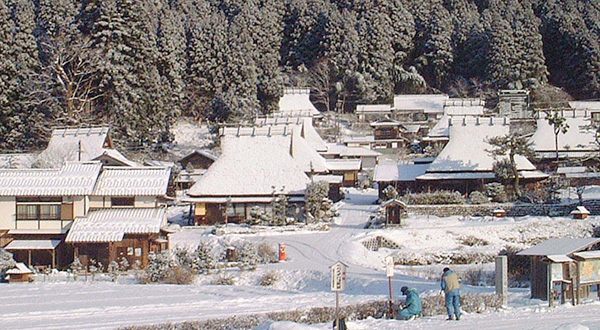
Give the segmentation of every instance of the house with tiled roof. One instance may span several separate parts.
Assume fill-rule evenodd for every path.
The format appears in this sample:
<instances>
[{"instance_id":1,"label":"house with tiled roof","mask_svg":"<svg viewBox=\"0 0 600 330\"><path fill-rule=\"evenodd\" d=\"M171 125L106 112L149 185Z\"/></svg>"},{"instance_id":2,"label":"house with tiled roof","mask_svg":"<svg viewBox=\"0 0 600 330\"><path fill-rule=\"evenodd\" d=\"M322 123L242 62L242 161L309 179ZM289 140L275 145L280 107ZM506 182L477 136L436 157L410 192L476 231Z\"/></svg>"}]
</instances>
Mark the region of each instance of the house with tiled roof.
<instances>
[{"instance_id":1,"label":"house with tiled roof","mask_svg":"<svg viewBox=\"0 0 600 330\"><path fill-rule=\"evenodd\" d=\"M29 265L48 265L52 267L64 267L78 257L85 266L92 258L105 264L127 258L131 264L138 262L145 266L149 251L166 248L165 240L161 235L160 229L166 222L163 209L171 168L159 167L103 167L99 161L85 162L68 162L58 169L0 170L0 232L6 249L14 253L16 259ZM121 236L102 236L102 232L123 232ZM144 225L148 221L152 221L152 226ZM92 227L99 233L90 233ZM122 228L123 224L129 224L126 228ZM83 242L80 237L87 237ZM128 229L133 227L145 229Z\"/></svg>"}]
</instances>

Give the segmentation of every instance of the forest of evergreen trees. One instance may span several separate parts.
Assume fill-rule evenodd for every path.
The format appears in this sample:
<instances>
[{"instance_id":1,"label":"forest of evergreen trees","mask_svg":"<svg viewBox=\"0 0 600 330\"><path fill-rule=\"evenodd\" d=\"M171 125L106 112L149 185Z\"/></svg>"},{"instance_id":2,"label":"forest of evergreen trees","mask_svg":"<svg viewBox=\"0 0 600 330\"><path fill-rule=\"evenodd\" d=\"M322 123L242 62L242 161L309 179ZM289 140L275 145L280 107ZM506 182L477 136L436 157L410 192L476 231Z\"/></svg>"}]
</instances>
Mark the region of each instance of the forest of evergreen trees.
<instances>
[{"instance_id":1,"label":"forest of evergreen trees","mask_svg":"<svg viewBox=\"0 0 600 330\"><path fill-rule=\"evenodd\" d=\"M563 88L574 97L589 99L600 98L600 5L593 0L270 0L0 0L0 150L25 150L42 144L51 126L83 125L110 123L121 146L140 146L169 140L168 127L180 115L219 122L240 120L275 109L284 86L311 86L315 103L324 111L340 106L350 112L360 102L390 102L394 93L446 92L458 96L476 96L485 91L500 88L537 88L547 83Z\"/></svg>"}]
</instances>

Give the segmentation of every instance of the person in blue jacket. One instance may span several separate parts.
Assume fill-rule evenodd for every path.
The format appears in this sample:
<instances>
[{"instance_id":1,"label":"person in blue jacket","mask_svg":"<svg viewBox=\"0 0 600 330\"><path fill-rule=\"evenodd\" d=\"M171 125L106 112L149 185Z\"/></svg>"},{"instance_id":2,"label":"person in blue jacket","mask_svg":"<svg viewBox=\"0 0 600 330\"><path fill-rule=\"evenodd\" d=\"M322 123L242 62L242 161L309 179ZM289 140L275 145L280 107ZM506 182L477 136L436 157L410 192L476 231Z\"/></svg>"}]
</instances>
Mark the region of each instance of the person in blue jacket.
<instances>
[{"instance_id":1,"label":"person in blue jacket","mask_svg":"<svg viewBox=\"0 0 600 330\"><path fill-rule=\"evenodd\" d=\"M460 320L461 315L460 306L460 285L457 274L455 273L446 266L443 271L441 282L441 288L445 294L445 300L446 308L448 316L448 320Z\"/></svg>"},{"instance_id":2,"label":"person in blue jacket","mask_svg":"<svg viewBox=\"0 0 600 330\"><path fill-rule=\"evenodd\" d=\"M422 310L422 303L420 297L415 289L410 289L406 286L403 286L401 289L402 294L406 296L406 300L404 308L398 312L396 318L400 320L407 320L412 319L418 315Z\"/></svg>"}]
</instances>

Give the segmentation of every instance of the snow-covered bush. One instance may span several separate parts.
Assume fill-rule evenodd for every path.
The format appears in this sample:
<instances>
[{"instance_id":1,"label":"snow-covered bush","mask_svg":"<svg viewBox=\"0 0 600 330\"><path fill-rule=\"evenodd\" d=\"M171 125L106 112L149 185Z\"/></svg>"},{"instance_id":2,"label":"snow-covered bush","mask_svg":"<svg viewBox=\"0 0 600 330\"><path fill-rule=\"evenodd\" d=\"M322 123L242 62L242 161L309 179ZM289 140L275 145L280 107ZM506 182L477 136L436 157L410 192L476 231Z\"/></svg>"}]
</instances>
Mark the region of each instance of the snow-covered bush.
<instances>
[{"instance_id":1,"label":"snow-covered bush","mask_svg":"<svg viewBox=\"0 0 600 330\"><path fill-rule=\"evenodd\" d=\"M224 274L220 274L219 276L215 277L213 281L210 283L213 285L233 285L235 284L235 280L232 276Z\"/></svg>"},{"instance_id":2,"label":"snow-covered bush","mask_svg":"<svg viewBox=\"0 0 600 330\"><path fill-rule=\"evenodd\" d=\"M166 273L161 283L171 284L175 284L186 285L193 284L195 278L195 274L192 269L188 268L189 267L181 266L177 265L177 266L169 268Z\"/></svg>"},{"instance_id":3,"label":"snow-covered bush","mask_svg":"<svg viewBox=\"0 0 600 330\"><path fill-rule=\"evenodd\" d=\"M406 194L401 198L405 203L413 205L435 205L458 204L466 204L466 200L464 196L460 193L456 191L445 191L441 191L427 193Z\"/></svg>"},{"instance_id":4,"label":"snow-covered bush","mask_svg":"<svg viewBox=\"0 0 600 330\"><path fill-rule=\"evenodd\" d=\"M110 262L107 268L107 270L113 277L113 281L116 282L118 278L119 274L119 263L118 263L114 260Z\"/></svg>"},{"instance_id":5,"label":"snow-covered bush","mask_svg":"<svg viewBox=\"0 0 600 330\"><path fill-rule=\"evenodd\" d=\"M275 226L281 226L286 225L288 209L289 205L288 199L285 195L281 194L274 199L272 203L272 215L269 224Z\"/></svg>"},{"instance_id":6,"label":"snow-covered bush","mask_svg":"<svg viewBox=\"0 0 600 330\"><path fill-rule=\"evenodd\" d=\"M0 248L0 281L4 280L5 272L15 266L15 262L13 258L13 255L4 249Z\"/></svg>"},{"instance_id":7,"label":"snow-covered bush","mask_svg":"<svg viewBox=\"0 0 600 330\"><path fill-rule=\"evenodd\" d=\"M471 246L486 246L490 244L487 240L476 237L472 235L468 235L459 238L459 242L464 245Z\"/></svg>"},{"instance_id":8,"label":"snow-covered bush","mask_svg":"<svg viewBox=\"0 0 600 330\"><path fill-rule=\"evenodd\" d=\"M261 263L272 263L277 262L278 258L278 249L272 244L264 242L263 242L258 245L257 250L258 255L261 261Z\"/></svg>"},{"instance_id":9,"label":"snow-covered bush","mask_svg":"<svg viewBox=\"0 0 600 330\"><path fill-rule=\"evenodd\" d=\"M170 257L168 251L164 251L158 254L154 252L150 252L148 259L148 264L146 268L144 273L138 276L138 282L145 284L150 283L157 283L162 281L166 275L168 270L170 266Z\"/></svg>"},{"instance_id":10,"label":"snow-covered bush","mask_svg":"<svg viewBox=\"0 0 600 330\"><path fill-rule=\"evenodd\" d=\"M461 276L460 276L464 283L469 285L478 286L485 286L494 285L494 273L487 271L480 267L474 267L462 272Z\"/></svg>"},{"instance_id":11,"label":"snow-covered bush","mask_svg":"<svg viewBox=\"0 0 600 330\"><path fill-rule=\"evenodd\" d=\"M249 212L249 216L246 222L249 224L253 225L257 225L266 223L269 221L269 217L267 213L265 212L263 207L257 206L255 206L251 208Z\"/></svg>"},{"instance_id":12,"label":"snow-covered bush","mask_svg":"<svg viewBox=\"0 0 600 330\"><path fill-rule=\"evenodd\" d=\"M257 265L260 263L261 259L258 253L258 249L256 244L251 242L244 242L236 246L237 254L237 259L240 270L255 270Z\"/></svg>"},{"instance_id":13,"label":"snow-covered bush","mask_svg":"<svg viewBox=\"0 0 600 330\"><path fill-rule=\"evenodd\" d=\"M461 250L459 251L431 251L430 253L426 253L411 251L399 251L394 256L394 260L396 264L405 265L420 265L443 264L481 264L491 262L493 262L496 254L492 252L471 251L465 250Z\"/></svg>"},{"instance_id":14,"label":"snow-covered bush","mask_svg":"<svg viewBox=\"0 0 600 330\"><path fill-rule=\"evenodd\" d=\"M77 280L78 275L83 272L85 268L78 257L74 259L74 260L69 266L68 271L71 276L72 276L74 280Z\"/></svg>"},{"instance_id":15,"label":"snow-covered bush","mask_svg":"<svg viewBox=\"0 0 600 330\"><path fill-rule=\"evenodd\" d=\"M88 266L88 270L91 275L92 282L94 280L97 275L103 272L104 268L103 264L101 262L94 259L91 259L89 264Z\"/></svg>"},{"instance_id":16,"label":"snow-covered bush","mask_svg":"<svg viewBox=\"0 0 600 330\"><path fill-rule=\"evenodd\" d=\"M281 275L276 271L272 270L265 273L260 280L259 284L262 286L272 286L276 284L281 278Z\"/></svg>"},{"instance_id":17,"label":"snow-covered bush","mask_svg":"<svg viewBox=\"0 0 600 330\"><path fill-rule=\"evenodd\" d=\"M469 199L472 205L473 204L484 204L489 202L489 198L486 195L479 191L474 191L469 195Z\"/></svg>"},{"instance_id":18,"label":"snow-covered bush","mask_svg":"<svg viewBox=\"0 0 600 330\"><path fill-rule=\"evenodd\" d=\"M398 192L397 191L392 185L388 185L387 187L383 189L382 194L383 201L385 201L393 199L397 199L399 196Z\"/></svg>"},{"instance_id":19,"label":"snow-covered bush","mask_svg":"<svg viewBox=\"0 0 600 330\"><path fill-rule=\"evenodd\" d=\"M485 190L488 197L490 197L493 202L503 203L508 201L508 195L507 197L505 186L499 183L493 182L494 183L489 183L485 185Z\"/></svg>"},{"instance_id":20,"label":"snow-covered bush","mask_svg":"<svg viewBox=\"0 0 600 330\"><path fill-rule=\"evenodd\" d=\"M217 260L215 256L215 252L213 246L206 242L201 242L198 246L197 251L196 249L197 262L195 270L200 273L200 272L205 273L209 273L216 268L217 264Z\"/></svg>"}]
</instances>

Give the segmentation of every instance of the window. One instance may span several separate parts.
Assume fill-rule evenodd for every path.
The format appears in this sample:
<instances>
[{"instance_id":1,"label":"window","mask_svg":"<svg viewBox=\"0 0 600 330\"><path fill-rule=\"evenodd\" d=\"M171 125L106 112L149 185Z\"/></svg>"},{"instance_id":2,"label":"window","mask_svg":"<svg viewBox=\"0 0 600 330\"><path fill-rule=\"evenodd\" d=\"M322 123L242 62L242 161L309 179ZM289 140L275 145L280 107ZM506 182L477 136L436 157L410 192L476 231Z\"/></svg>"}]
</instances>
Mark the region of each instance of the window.
<instances>
[{"instance_id":1,"label":"window","mask_svg":"<svg viewBox=\"0 0 600 330\"><path fill-rule=\"evenodd\" d=\"M17 214L16 216L17 220L61 220L61 204L46 203L42 204L35 204L31 202L17 202Z\"/></svg>"},{"instance_id":2,"label":"window","mask_svg":"<svg viewBox=\"0 0 600 330\"><path fill-rule=\"evenodd\" d=\"M135 198L133 197L111 197L111 205L114 206L118 207L123 206L133 207L135 202Z\"/></svg>"},{"instance_id":3,"label":"window","mask_svg":"<svg viewBox=\"0 0 600 330\"><path fill-rule=\"evenodd\" d=\"M245 205L243 204L232 204L234 203L230 204L226 211L226 215L229 217L245 217Z\"/></svg>"}]
</instances>

